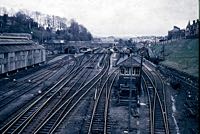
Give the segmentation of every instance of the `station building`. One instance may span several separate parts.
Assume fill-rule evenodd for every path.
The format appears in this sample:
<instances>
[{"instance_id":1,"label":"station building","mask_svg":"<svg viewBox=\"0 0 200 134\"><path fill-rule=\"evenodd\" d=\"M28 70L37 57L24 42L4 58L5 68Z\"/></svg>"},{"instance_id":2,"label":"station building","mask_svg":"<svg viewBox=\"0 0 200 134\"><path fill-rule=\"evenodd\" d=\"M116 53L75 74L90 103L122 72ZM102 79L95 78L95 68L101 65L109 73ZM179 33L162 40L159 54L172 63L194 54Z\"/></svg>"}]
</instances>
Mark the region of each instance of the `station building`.
<instances>
[{"instance_id":1,"label":"station building","mask_svg":"<svg viewBox=\"0 0 200 134\"><path fill-rule=\"evenodd\" d=\"M140 64L135 60L131 57L132 58L129 58L125 61L119 64L120 74L119 72L118 85L118 96L119 102L128 102L131 96L132 101L136 102L137 100L137 96L139 91L139 87L140 81L139 82L140 72Z\"/></svg>"},{"instance_id":2,"label":"station building","mask_svg":"<svg viewBox=\"0 0 200 134\"><path fill-rule=\"evenodd\" d=\"M42 46L32 41L31 36L30 34L23 34L8 33L4 34L0 34L0 75L4 74L8 74L9 72L16 71L20 69L26 68L30 66L36 65L42 63L44 63L46 59L45 48Z\"/></svg>"}]
</instances>

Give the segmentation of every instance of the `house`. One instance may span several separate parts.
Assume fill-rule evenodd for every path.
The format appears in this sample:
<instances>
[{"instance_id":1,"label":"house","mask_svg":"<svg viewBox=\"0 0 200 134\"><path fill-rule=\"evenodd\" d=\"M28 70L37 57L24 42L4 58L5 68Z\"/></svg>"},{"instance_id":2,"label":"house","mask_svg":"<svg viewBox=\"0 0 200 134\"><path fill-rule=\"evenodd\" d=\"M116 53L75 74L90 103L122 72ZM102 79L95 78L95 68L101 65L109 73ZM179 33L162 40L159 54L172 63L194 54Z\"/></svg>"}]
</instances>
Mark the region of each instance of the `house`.
<instances>
[{"instance_id":1,"label":"house","mask_svg":"<svg viewBox=\"0 0 200 134\"><path fill-rule=\"evenodd\" d=\"M189 20L187 27L186 25L185 36L187 38L198 38L199 34L199 21L198 18L196 22L194 19L192 24L191 25Z\"/></svg>"},{"instance_id":2,"label":"house","mask_svg":"<svg viewBox=\"0 0 200 134\"><path fill-rule=\"evenodd\" d=\"M174 26L174 28L172 30L168 31L168 37L169 41L171 39L178 39L186 37L185 36L185 30L183 29L178 28L180 27Z\"/></svg>"}]
</instances>

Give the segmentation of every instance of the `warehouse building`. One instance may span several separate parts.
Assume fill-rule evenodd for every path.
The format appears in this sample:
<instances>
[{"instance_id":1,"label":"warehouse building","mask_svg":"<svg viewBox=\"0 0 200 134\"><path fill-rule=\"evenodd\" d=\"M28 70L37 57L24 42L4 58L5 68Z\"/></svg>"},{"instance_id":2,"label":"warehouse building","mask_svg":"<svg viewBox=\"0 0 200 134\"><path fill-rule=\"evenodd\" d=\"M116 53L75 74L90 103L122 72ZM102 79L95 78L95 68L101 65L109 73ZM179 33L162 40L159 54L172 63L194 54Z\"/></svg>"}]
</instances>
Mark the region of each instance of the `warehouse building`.
<instances>
[{"instance_id":1,"label":"warehouse building","mask_svg":"<svg viewBox=\"0 0 200 134\"><path fill-rule=\"evenodd\" d=\"M10 72L15 71L19 69L25 68L42 63L44 63L46 59L45 50L46 49L42 46L37 44L31 40L31 35L29 34L17 34L13 33L9 34L8 33L6 34L0 34L0 75L4 74L8 74Z\"/></svg>"}]
</instances>

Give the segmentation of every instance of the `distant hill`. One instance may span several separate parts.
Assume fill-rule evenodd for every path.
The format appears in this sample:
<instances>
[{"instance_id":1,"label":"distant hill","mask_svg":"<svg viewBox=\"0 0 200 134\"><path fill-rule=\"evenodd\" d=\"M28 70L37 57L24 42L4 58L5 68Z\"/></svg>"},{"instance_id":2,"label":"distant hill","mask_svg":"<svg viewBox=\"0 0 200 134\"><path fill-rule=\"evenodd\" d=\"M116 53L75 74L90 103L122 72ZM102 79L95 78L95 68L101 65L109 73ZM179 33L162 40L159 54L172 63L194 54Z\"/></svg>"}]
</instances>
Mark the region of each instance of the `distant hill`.
<instances>
[{"instance_id":1,"label":"distant hill","mask_svg":"<svg viewBox=\"0 0 200 134\"><path fill-rule=\"evenodd\" d=\"M187 73L191 75L196 76L198 77L199 71L199 39L181 39L183 40L170 41L164 45L165 54L165 61L163 61L159 64L163 64L171 67L176 69ZM160 52L162 51L162 47L163 45L152 45L151 48L154 54L158 56L160 56Z\"/></svg>"}]
</instances>

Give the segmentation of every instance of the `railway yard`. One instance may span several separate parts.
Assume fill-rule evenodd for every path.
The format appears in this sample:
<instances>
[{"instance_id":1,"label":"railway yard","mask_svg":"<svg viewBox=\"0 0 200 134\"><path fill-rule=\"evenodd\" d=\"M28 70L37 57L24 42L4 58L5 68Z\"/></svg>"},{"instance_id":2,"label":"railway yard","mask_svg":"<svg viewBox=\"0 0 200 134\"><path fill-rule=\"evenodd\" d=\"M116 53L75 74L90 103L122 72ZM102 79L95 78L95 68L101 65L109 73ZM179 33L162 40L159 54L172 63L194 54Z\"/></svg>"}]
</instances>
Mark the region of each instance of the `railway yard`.
<instances>
[{"instance_id":1,"label":"railway yard","mask_svg":"<svg viewBox=\"0 0 200 134\"><path fill-rule=\"evenodd\" d=\"M105 0L59 0L55 1L27 0L0 0L0 9L0 134L200 134L199 125L199 27L198 0L171 1L127 0L123 1Z\"/></svg>"},{"instance_id":2,"label":"railway yard","mask_svg":"<svg viewBox=\"0 0 200 134\"><path fill-rule=\"evenodd\" d=\"M198 84L178 77L171 72L165 73L168 70L163 70L147 60L143 61L141 75L141 92L136 97L136 102L132 102L130 96L127 96L128 105L119 103L119 92L117 87L117 83L119 79L120 70L117 61L121 60L120 64L122 64L130 59L140 64L140 56L133 55L125 59L122 57L118 56L113 59L113 52L102 50L92 53L85 53L78 55L70 54L66 54L59 58L50 59L46 64L38 65L33 68L27 69L0 79L0 133L5 134L10 133L14 134L25 133L23 134L31 133L38 134L42 133L81 134L124 134L128 133L133 134L149 134L180 134L199 133L198 122ZM173 76L180 81L181 85L178 89L173 89L169 82L173 80L171 76Z\"/></svg>"}]
</instances>

